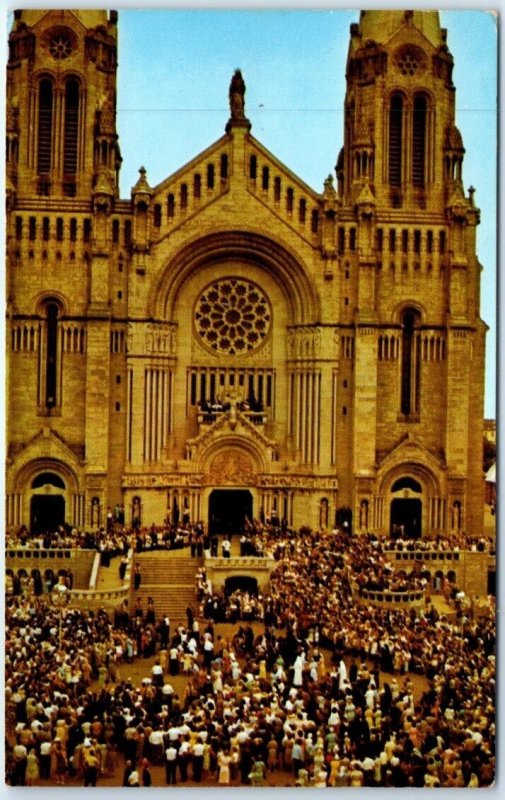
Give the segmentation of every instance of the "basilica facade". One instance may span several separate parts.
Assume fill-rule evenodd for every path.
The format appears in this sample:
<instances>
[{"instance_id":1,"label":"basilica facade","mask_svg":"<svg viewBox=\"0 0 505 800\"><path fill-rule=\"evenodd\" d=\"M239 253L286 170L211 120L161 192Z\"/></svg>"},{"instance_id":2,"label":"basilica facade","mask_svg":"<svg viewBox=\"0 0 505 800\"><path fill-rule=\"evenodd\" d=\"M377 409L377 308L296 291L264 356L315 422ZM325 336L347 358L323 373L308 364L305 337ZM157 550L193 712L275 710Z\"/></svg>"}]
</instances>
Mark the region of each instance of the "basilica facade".
<instances>
[{"instance_id":1,"label":"basilica facade","mask_svg":"<svg viewBox=\"0 0 505 800\"><path fill-rule=\"evenodd\" d=\"M158 185L152 187L143 168L129 198L119 197L120 150L116 126L117 13L112 11L15 11L7 66L7 385L6 522L38 531L65 522L79 528L101 526L112 511L128 525L201 520L215 532L240 531L246 517L285 520L289 526L346 526L351 530L422 537L481 529L484 494L482 461L485 325L479 316L481 267L476 254L476 227L480 219L472 188L465 194L462 177L464 146L455 122L453 60L437 12L363 11L350 29L343 141L334 172L319 191L309 187L254 138L246 110L244 78L237 69L228 88L230 117L223 120L223 136ZM338 153L338 134L328 145L329 159Z\"/></svg>"}]
</instances>

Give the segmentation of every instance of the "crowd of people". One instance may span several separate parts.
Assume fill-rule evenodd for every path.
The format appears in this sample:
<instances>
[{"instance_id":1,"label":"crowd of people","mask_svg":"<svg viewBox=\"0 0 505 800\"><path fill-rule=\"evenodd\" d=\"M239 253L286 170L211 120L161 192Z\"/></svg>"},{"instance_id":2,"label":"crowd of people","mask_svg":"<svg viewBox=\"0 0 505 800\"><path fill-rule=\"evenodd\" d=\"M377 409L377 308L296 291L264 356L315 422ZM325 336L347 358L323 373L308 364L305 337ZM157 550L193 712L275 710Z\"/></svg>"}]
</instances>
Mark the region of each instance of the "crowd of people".
<instances>
[{"instance_id":1,"label":"crowd of people","mask_svg":"<svg viewBox=\"0 0 505 800\"><path fill-rule=\"evenodd\" d=\"M112 776L124 785L153 785L153 767L165 766L164 783L264 785L271 781L300 786L490 786L495 775L495 620L491 602L486 613L475 618L462 606L447 616L429 605L421 609L372 608L354 603L350 582L361 574L384 578L389 546L371 536L351 537L339 531L290 531L267 527L251 534L261 538L261 549L278 559L265 595L238 589L223 595L213 591L202 567L197 576L198 613L188 609L188 624L171 631L169 618L157 619L153 609L121 607L113 616L70 608L60 612L36 594L6 598L6 645L7 781L12 785L32 785L44 780L98 785L102 776ZM120 677L119 671L142 658L147 676L137 683ZM218 632L221 621L235 622L231 635ZM415 692L411 673L420 675L425 690ZM179 696L173 684L182 674L185 688ZM461 593L454 586L453 599L456 604ZM215 595L219 595L218 613L214 613Z\"/></svg>"},{"instance_id":2,"label":"crowd of people","mask_svg":"<svg viewBox=\"0 0 505 800\"><path fill-rule=\"evenodd\" d=\"M136 552L155 550L178 549L190 544L204 534L202 523L158 526L153 525L147 528L126 528L112 522L111 524L92 531L82 531L67 525L61 525L55 531L32 534L24 526L19 530L9 530L6 535L6 549L30 548L35 549L64 548L77 548L97 550L101 553L106 566L108 560L132 548Z\"/></svg>"}]
</instances>

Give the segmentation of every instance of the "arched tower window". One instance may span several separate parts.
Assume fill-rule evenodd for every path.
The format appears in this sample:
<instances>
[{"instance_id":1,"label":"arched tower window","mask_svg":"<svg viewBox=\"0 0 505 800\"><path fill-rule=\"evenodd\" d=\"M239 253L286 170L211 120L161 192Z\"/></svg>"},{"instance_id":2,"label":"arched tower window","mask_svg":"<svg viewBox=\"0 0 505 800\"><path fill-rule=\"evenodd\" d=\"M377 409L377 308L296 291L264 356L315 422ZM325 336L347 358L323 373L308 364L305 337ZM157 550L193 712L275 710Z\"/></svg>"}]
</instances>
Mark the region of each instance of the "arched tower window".
<instances>
[{"instance_id":1,"label":"arched tower window","mask_svg":"<svg viewBox=\"0 0 505 800\"><path fill-rule=\"evenodd\" d=\"M50 302L45 306L46 320L46 375L45 398L45 404L48 409L54 408L57 404L57 354L58 332L58 319L59 309L55 302Z\"/></svg>"},{"instance_id":2,"label":"arched tower window","mask_svg":"<svg viewBox=\"0 0 505 800\"><path fill-rule=\"evenodd\" d=\"M51 169L52 133L53 121L53 116L54 94L52 80L45 78L41 80L39 87L39 113L38 136L38 162L37 167L39 175L48 174Z\"/></svg>"},{"instance_id":3,"label":"arched tower window","mask_svg":"<svg viewBox=\"0 0 505 800\"><path fill-rule=\"evenodd\" d=\"M420 313L414 309L408 308L402 313L402 352L401 375L401 413L407 416L419 413L421 351L418 332L420 321Z\"/></svg>"},{"instance_id":4,"label":"arched tower window","mask_svg":"<svg viewBox=\"0 0 505 800\"><path fill-rule=\"evenodd\" d=\"M388 175L390 185L397 187L401 186L402 164L402 149L403 127L403 101L400 95L395 95L391 98L389 114L389 171Z\"/></svg>"},{"instance_id":5,"label":"arched tower window","mask_svg":"<svg viewBox=\"0 0 505 800\"><path fill-rule=\"evenodd\" d=\"M64 130L64 154L63 165L65 174L74 175L77 171L78 137L79 109L79 84L76 79L72 78L66 81L65 92L65 107Z\"/></svg>"},{"instance_id":6,"label":"arched tower window","mask_svg":"<svg viewBox=\"0 0 505 800\"><path fill-rule=\"evenodd\" d=\"M427 102L425 97L421 96L416 96L414 100L413 117L412 144L412 182L415 187L422 188L425 186L426 174L426 140Z\"/></svg>"}]
</instances>

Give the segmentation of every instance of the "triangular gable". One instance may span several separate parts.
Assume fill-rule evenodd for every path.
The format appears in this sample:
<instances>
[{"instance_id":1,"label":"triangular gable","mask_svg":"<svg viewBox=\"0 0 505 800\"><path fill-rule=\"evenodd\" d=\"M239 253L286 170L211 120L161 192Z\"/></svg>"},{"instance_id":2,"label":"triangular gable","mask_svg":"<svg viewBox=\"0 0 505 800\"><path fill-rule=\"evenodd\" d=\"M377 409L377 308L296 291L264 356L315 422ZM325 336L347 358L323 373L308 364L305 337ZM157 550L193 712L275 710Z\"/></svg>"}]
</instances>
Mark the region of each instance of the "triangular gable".
<instances>
[{"instance_id":1,"label":"triangular gable","mask_svg":"<svg viewBox=\"0 0 505 800\"><path fill-rule=\"evenodd\" d=\"M395 45L399 45L407 43L420 46L428 52L433 52L436 48L427 36L413 23L409 25L407 22L400 26L383 45L389 49L394 49ZM414 30L416 35L412 35Z\"/></svg>"},{"instance_id":2,"label":"triangular gable","mask_svg":"<svg viewBox=\"0 0 505 800\"><path fill-rule=\"evenodd\" d=\"M35 434L12 459L12 466L17 472L31 461L35 461L39 459L54 459L66 464L72 469L78 470L82 468L84 461L79 458L71 447L52 429L44 428Z\"/></svg>"},{"instance_id":3,"label":"triangular gable","mask_svg":"<svg viewBox=\"0 0 505 800\"><path fill-rule=\"evenodd\" d=\"M438 458L414 435L409 433L396 444L388 453L378 460L378 467L380 472L384 472L390 469L396 464L409 461L427 465L437 472L444 468L444 464L442 460Z\"/></svg>"},{"instance_id":4,"label":"triangular gable","mask_svg":"<svg viewBox=\"0 0 505 800\"><path fill-rule=\"evenodd\" d=\"M152 189L152 203L157 204L161 212L161 223L155 230L159 241L172 234L194 217L236 189L240 197L230 205L233 210L247 197L261 204L262 208L282 222L311 245L313 244L313 212L320 219L323 212L323 195L317 193L250 134L239 140L238 134L231 130ZM252 179L249 173L251 157L257 157L257 179ZM265 168L269 175L269 189L265 191L262 184ZM209 189L207 180L209 167L213 168L213 186ZM282 188L278 198L275 194L274 183L279 180ZM226 177L221 176L221 161L226 159ZM289 189L293 198L292 208L288 208L287 198ZM199 183L198 195L196 191L197 179ZM304 209L303 216L300 209L303 204Z\"/></svg>"}]
</instances>

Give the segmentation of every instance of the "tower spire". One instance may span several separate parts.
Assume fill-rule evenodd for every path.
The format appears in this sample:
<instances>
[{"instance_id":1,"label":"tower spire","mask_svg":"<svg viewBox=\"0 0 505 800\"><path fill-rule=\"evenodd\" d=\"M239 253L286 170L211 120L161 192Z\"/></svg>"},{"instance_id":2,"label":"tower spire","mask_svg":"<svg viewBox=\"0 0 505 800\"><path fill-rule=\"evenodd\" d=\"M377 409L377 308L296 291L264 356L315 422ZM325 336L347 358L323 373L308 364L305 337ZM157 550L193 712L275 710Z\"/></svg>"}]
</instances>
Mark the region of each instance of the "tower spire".
<instances>
[{"instance_id":1,"label":"tower spire","mask_svg":"<svg viewBox=\"0 0 505 800\"><path fill-rule=\"evenodd\" d=\"M404 26L417 28L435 48L444 42L444 33L440 26L439 11L407 10L368 10L360 13L359 28L363 42L370 40L380 43L385 43L400 29Z\"/></svg>"}]
</instances>

